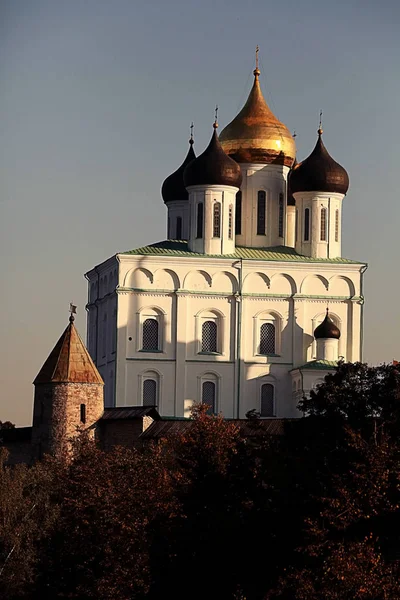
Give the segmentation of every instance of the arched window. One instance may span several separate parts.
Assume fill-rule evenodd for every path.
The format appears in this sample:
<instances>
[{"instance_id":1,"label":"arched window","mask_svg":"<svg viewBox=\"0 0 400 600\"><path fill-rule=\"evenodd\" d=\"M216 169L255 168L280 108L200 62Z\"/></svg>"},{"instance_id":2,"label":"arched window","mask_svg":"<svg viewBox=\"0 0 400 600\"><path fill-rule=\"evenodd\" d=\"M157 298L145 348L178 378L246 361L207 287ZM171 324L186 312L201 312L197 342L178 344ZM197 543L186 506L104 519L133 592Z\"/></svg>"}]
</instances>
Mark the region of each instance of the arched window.
<instances>
[{"instance_id":1,"label":"arched window","mask_svg":"<svg viewBox=\"0 0 400 600\"><path fill-rule=\"evenodd\" d=\"M295 218L295 241L296 245L298 241L298 237L299 219L298 210L296 207Z\"/></svg>"},{"instance_id":2,"label":"arched window","mask_svg":"<svg viewBox=\"0 0 400 600\"><path fill-rule=\"evenodd\" d=\"M310 209L306 208L304 212L304 241L309 241L310 229Z\"/></svg>"},{"instance_id":3,"label":"arched window","mask_svg":"<svg viewBox=\"0 0 400 600\"><path fill-rule=\"evenodd\" d=\"M339 240L339 211L340 210L336 209L335 214L335 242L338 242Z\"/></svg>"},{"instance_id":4,"label":"arched window","mask_svg":"<svg viewBox=\"0 0 400 600\"><path fill-rule=\"evenodd\" d=\"M201 352L217 352L217 322L208 320L202 323L202 335Z\"/></svg>"},{"instance_id":5,"label":"arched window","mask_svg":"<svg viewBox=\"0 0 400 600\"><path fill-rule=\"evenodd\" d=\"M284 225L284 198L283 193L279 193L279 212L278 227L279 231L278 233L279 237L283 237Z\"/></svg>"},{"instance_id":6,"label":"arched window","mask_svg":"<svg viewBox=\"0 0 400 600\"><path fill-rule=\"evenodd\" d=\"M212 381L204 381L202 385L202 402L210 407L207 412L209 414L215 414L216 410L216 383Z\"/></svg>"},{"instance_id":7,"label":"arched window","mask_svg":"<svg viewBox=\"0 0 400 600\"><path fill-rule=\"evenodd\" d=\"M257 210L257 235L265 235L266 223L266 192L262 190L258 191Z\"/></svg>"},{"instance_id":8,"label":"arched window","mask_svg":"<svg viewBox=\"0 0 400 600\"><path fill-rule=\"evenodd\" d=\"M274 417L274 385L266 383L261 386L260 413L261 417Z\"/></svg>"},{"instance_id":9,"label":"arched window","mask_svg":"<svg viewBox=\"0 0 400 600\"><path fill-rule=\"evenodd\" d=\"M217 202L215 202L213 206L213 237L219 238L221 234L221 204Z\"/></svg>"},{"instance_id":10,"label":"arched window","mask_svg":"<svg viewBox=\"0 0 400 600\"><path fill-rule=\"evenodd\" d=\"M275 325L272 323L266 322L261 325L260 330L260 334L259 353L263 355L268 355L275 354L275 346L276 348L275 340Z\"/></svg>"},{"instance_id":11,"label":"arched window","mask_svg":"<svg viewBox=\"0 0 400 600\"><path fill-rule=\"evenodd\" d=\"M323 241L327 241L327 209L322 207L321 212L320 235L320 240Z\"/></svg>"},{"instance_id":12,"label":"arched window","mask_svg":"<svg viewBox=\"0 0 400 600\"><path fill-rule=\"evenodd\" d=\"M143 406L157 406L157 381L153 379L144 379L143 384L142 402Z\"/></svg>"},{"instance_id":13,"label":"arched window","mask_svg":"<svg viewBox=\"0 0 400 600\"><path fill-rule=\"evenodd\" d=\"M182 238L182 217L177 217L176 220L176 240L181 240Z\"/></svg>"},{"instance_id":14,"label":"arched window","mask_svg":"<svg viewBox=\"0 0 400 600\"><path fill-rule=\"evenodd\" d=\"M197 206L197 215L196 232L197 230L196 237L198 238L202 238L203 236L203 230L204 210L204 206L202 202L199 202Z\"/></svg>"},{"instance_id":15,"label":"arched window","mask_svg":"<svg viewBox=\"0 0 400 600\"><path fill-rule=\"evenodd\" d=\"M233 205L229 205L228 214L228 237L229 239L233 239Z\"/></svg>"},{"instance_id":16,"label":"arched window","mask_svg":"<svg viewBox=\"0 0 400 600\"><path fill-rule=\"evenodd\" d=\"M153 318L148 318L143 321L142 338L142 350L147 352L158 351L159 347L159 325L157 320Z\"/></svg>"},{"instance_id":17,"label":"arched window","mask_svg":"<svg viewBox=\"0 0 400 600\"><path fill-rule=\"evenodd\" d=\"M235 232L236 236L241 234L242 214L242 192L239 190L236 195L236 200L235 221Z\"/></svg>"}]
</instances>

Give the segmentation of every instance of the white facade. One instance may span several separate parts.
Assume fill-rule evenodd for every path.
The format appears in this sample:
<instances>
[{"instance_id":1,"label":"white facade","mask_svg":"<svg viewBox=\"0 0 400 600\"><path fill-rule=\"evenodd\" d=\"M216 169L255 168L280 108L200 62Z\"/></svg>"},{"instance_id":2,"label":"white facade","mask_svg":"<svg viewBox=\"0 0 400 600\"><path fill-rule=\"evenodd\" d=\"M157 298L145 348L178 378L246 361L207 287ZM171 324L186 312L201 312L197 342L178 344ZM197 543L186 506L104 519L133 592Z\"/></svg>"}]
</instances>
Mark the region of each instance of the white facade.
<instances>
[{"instance_id":1,"label":"white facade","mask_svg":"<svg viewBox=\"0 0 400 600\"><path fill-rule=\"evenodd\" d=\"M188 165L186 173L195 172L195 180L183 176L184 164L166 180L169 186L164 198L168 206L168 240L184 239L189 242L166 241L112 257L88 273L88 348L105 382L106 406L156 405L163 416L189 416L192 403L204 401L226 417L242 418L254 408L264 417L299 417L296 406L302 395L322 380L340 358L349 361L362 361L363 274L367 265L341 258L342 202L348 187L347 172L330 158L320 139L318 143L317 180L325 190L343 189L343 193L322 191L299 191L294 194L295 206L287 204L288 175L295 156L295 144L285 126L274 117L262 97L256 68L254 86L235 126L228 125L237 137L233 141L224 136L225 147L240 150L248 143L248 151L237 154L265 161L261 163L239 163L242 179L241 188L239 167L224 152L215 133L206 151ZM313 332L325 317L327 306L331 318L340 330L340 339L315 340ZM298 177L297 189L310 189L310 173L308 169L305 185ZM183 181L194 183L187 186L188 200L182 200ZM280 148L279 162L274 148ZM332 164L337 171L332 178Z\"/></svg>"},{"instance_id":2,"label":"white facade","mask_svg":"<svg viewBox=\"0 0 400 600\"><path fill-rule=\"evenodd\" d=\"M174 256L118 254L87 274L89 282L88 323L88 348L105 382L107 406L139 405L149 400L142 396L156 387L156 403L162 416L188 416L192 403L203 400L203 382L214 382L215 410L227 417L243 417L251 409L260 410L264 383L273 386L273 417L293 417L297 415L297 397L293 390L293 370L319 357L313 331L325 318L327 303L330 309L330 316L340 328L341 336L338 345L338 355L349 361L361 360L362 294L362 274L365 265L353 263L248 260L244 259ZM158 330L156 347L144 351L143 325L146 320L156 321ZM216 323L216 351L204 351L202 347L203 323ZM267 348L260 348L261 327L263 331L274 332L274 340L268 339ZM143 384L148 379L154 380L155 384Z\"/></svg>"},{"instance_id":3,"label":"white facade","mask_svg":"<svg viewBox=\"0 0 400 600\"><path fill-rule=\"evenodd\" d=\"M285 245L286 235L286 193L289 168L283 165L246 163L241 165L243 179L241 188L242 196L242 213L240 233L236 235L236 244L240 246L257 247L269 247ZM264 218L260 215L261 209L266 212Z\"/></svg>"}]
</instances>

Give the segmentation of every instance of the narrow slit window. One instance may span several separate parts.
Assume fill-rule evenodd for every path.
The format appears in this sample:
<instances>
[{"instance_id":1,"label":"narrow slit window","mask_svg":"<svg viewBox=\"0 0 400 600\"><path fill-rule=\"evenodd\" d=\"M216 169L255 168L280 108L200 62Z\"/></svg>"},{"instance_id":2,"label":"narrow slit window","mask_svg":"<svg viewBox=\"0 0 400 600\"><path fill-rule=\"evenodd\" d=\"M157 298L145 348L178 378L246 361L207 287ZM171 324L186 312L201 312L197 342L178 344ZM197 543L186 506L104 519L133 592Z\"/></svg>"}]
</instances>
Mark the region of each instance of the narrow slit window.
<instances>
[{"instance_id":1,"label":"narrow slit window","mask_svg":"<svg viewBox=\"0 0 400 600\"><path fill-rule=\"evenodd\" d=\"M159 347L159 325L157 320L153 318L148 318L143 321L142 344L142 350L149 352L154 351L158 351Z\"/></svg>"},{"instance_id":2,"label":"narrow slit window","mask_svg":"<svg viewBox=\"0 0 400 600\"><path fill-rule=\"evenodd\" d=\"M213 321L205 321L202 326L202 345L201 343L202 352L206 352L217 353L217 323Z\"/></svg>"},{"instance_id":3,"label":"narrow slit window","mask_svg":"<svg viewBox=\"0 0 400 600\"><path fill-rule=\"evenodd\" d=\"M157 406L157 382L153 379L145 379L143 383L143 396L142 400L143 406Z\"/></svg>"},{"instance_id":4,"label":"narrow slit window","mask_svg":"<svg viewBox=\"0 0 400 600\"><path fill-rule=\"evenodd\" d=\"M238 191L236 195L236 201L235 222L235 232L236 236L241 234L242 222L242 192Z\"/></svg>"},{"instance_id":5,"label":"narrow slit window","mask_svg":"<svg viewBox=\"0 0 400 600\"><path fill-rule=\"evenodd\" d=\"M339 240L339 211L340 210L336 209L335 214L335 242L338 242Z\"/></svg>"},{"instance_id":6,"label":"narrow slit window","mask_svg":"<svg viewBox=\"0 0 400 600\"><path fill-rule=\"evenodd\" d=\"M306 208L304 212L304 241L309 241L309 237L310 233L309 228L310 230L310 209L308 208Z\"/></svg>"},{"instance_id":7,"label":"narrow slit window","mask_svg":"<svg viewBox=\"0 0 400 600\"><path fill-rule=\"evenodd\" d=\"M229 239L233 239L233 205L231 205L229 206L228 215L228 237Z\"/></svg>"},{"instance_id":8,"label":"narrow slit window","mask_svg":"<svg viewBox=\"0 0 400 600\"><path fill-rule=\"evenodd\" d=\"M279 214L278 227L279 231L278 233L279 237L283 237L284 227L284 198L283 193L279 193Z\"/></svg>"},{"instance_id":9,"label":"narrow slit window","mask_svg":"<svg viewBox=\"0 0 400 600\"><path fill-rule=\"evenodd\" d=\"M263 323L260 328L260 336L259 353L263 355L268 355L275 354L276 349L275 338L275 327L273 323Z\"/></svg>"},{"instance_id":10,"label":"narrow slit window","mask_svg":"<svg viewBox=\"0 0 400 600\"><path fill-rule=\"evenodd\" d=\"M182 219L181 217L177 217L176 222L176 240L181 240L182 238Z\"/></svg>"},{"instance_id":11,"label":"narrow slit window","mask_svg":"<svg viewBox=\"0 0 400 600\"><path fill-rule=\"evenodd\" d=\"M85 404L81 404L80 407L80 419L81 423L85 424L86 422L86 406Z\"/></svg>"},{"instance_id":12,"label":"narrow slit window","mask_svg":"<svg viewBox=\"0 0 400 600\"><path fill-rule=\"evenodd\" d=\"M202 386L202 402L208 406L207 414L215 414L216 394L216 384L211 381L205 381Z\"/></svg>"},{"instance_id":13,"label":"narrow slit window","mask_svg":"<svg viewBox=\"0 0 400 600\"><path fill-rule=\"evenodd\" d=\"M327 241L327 209L322 207L321 212L320 235L320 240L323 241Z\"/></svg>"},{"instance_id":14,"label":"narrow slit window","mask_svg":"<svg viewBox=\"0 0 400 600\"><path fill-rule=\"evenodd\" d=\"M295 241L296 245L298 241L298 234L299 222L299 218L298 209L296 209L295 214Z\"/></svg>"},{"instance_id":15,"label":"narrow slit window","mask_svg":"<svg viewBox=\"0 0 400 600\"><path fill-rule=\"evenodd\" d=\"M196 237L200 239L203 237L203 229L204 211L204 207L203 203L199 203L197 206L197 228Z\"/></svg>"},{"instance_id":16,"label":"narrow slit window","mask_svg":"<svg viewBox=\"0 0 400 600\"><path fill-rule=\"evenodd\" d=\"M217 202L215 202L213 208L213 237L220 238L221 232L221 204Z\"/></svg>"},{"instance_id":17,"label":"narrow slit window","mask_svg":"<svg viewBox=\"0 0 400 600\"><path fill-rule=\"evenodd\" d=\"M263 384L261 387L261 409L260 411L261 417L274 417L274 386L271 384Z\"/></svg>"},{"instance_id":18,"label":"narrow slit window","mask_svg":"<svg viewBox=\"0 0 400 600\"><path fill-rule=\"evenodd\" d=\"M257 235L265 235L266 223L266 192L262 190L258 191L257 210Z\"/></svg>"}]
</instances>

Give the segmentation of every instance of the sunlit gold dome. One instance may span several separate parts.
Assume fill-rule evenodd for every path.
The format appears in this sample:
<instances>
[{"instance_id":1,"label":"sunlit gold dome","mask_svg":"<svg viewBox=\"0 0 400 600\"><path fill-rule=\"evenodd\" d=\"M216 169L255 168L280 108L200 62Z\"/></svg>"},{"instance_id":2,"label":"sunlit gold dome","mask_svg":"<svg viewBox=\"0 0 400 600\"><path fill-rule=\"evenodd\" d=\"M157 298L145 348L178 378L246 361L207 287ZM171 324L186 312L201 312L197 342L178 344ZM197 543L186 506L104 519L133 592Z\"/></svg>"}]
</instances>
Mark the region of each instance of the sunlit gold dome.
<instances>
[{"instance_id":1,"label":"sunlit gold dome","mask_svg":"<svg viewBox=\"0 0 400 600\"><path fill-rule=\"evenodd\" d=\"M254 71L254 83L246 103L243 108L230 124L223 129L220 135L220 141L224 151L238 163L268 163L283 164L291 168L296 155L295 141L287 127L277 119L268 106L263 96L259 82L260 71L257 67Z\"/></svg>"}]
</instances>

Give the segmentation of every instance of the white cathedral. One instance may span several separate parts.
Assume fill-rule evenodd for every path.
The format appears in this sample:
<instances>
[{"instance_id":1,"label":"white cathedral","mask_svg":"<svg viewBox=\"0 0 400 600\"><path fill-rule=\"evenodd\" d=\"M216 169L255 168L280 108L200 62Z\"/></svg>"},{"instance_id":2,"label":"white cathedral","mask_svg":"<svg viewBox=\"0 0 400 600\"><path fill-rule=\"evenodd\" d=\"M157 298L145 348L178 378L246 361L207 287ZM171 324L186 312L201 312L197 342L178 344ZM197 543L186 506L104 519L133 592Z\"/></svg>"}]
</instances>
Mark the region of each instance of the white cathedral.
<instances>
[{"instance_id":1,"label":"white cathedral","mask_svg":"<svg viewBox=\"0 0 400 600\"><path fill-rule=\"evenodd\" d=\"M341 257L342 202L350 186L347 171L330 156L323 143L321 126L314 150L303 162L297 163L295 141L285 125L276 118L265 101L259 83L260 70L256 66L253 86L243 110L217 135L217 121L208 147L196 158L191 137L185 162L163 182L162 195L168 211L167 240L115 255L88 272L88 349L105 382L105 406L155 405L162 416L188 417L192 404L201 401L228 418L243 418L252 408L265 417L287 418L301 416L296 406L302 395L319 384L340 358L350 362L361 360L363 319L363 276L366 264Z\"/></svg>"}]
</instances>

